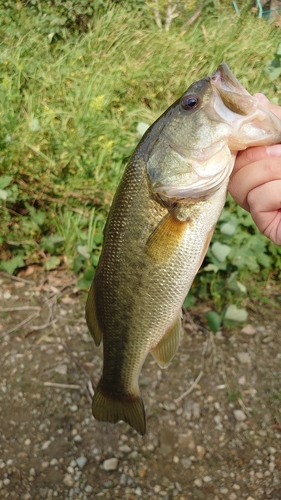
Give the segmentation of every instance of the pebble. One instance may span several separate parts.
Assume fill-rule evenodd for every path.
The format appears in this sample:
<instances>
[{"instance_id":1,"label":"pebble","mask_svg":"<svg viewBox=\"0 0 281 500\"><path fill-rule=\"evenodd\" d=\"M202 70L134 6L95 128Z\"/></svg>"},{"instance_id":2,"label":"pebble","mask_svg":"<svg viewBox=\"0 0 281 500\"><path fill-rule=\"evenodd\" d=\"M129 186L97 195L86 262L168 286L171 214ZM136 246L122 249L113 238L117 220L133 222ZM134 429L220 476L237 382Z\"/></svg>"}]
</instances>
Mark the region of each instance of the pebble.
<instances>
[{"instance_id":1,"label":"pebble","mask_svg":"<svg viewBox=\"0 0 281 500\"><path fill-rule=\"evenodd\" d=\"M212 480L211 476L207 476L209 475L205 476L204 475L203 480L206 484L207 483L211 482Z\"/></svg>"},{"instance_id":2,"label":"pebble","mask_svg":"<svg viewBox=\"0 0 281 500\"><path fill-rule=\"evenodd\" d=\"M201 445L197 445L196 450L197 450L197 454L199 458L203 458L205 455L206 451L205 447Z\"/></svg>"},{"instance_id":3,"label":"pebble","mask_svg":"<svg viewBox=\"0 0 281 500\"><path fill-rule=\"evenodd\" d=\"M77 465L78 465L80 469L84 469L82 468L85 466L87 462L87 458L84 456L79 457L76 461L77 463Z\"/></svg>"},{"instance_id":4,"label":"pebble","mask_svg":"<svg viewBox=\"0 0 281 500\"><path fill-rule=\"evenodd\" d=\"M247 418L246 414L241 410L239 409L237 409L233 411L234 417L237 420L235 421L241 422L245 421Z\"/></svg>"},{"instance_id":5,"label":"pebble","mask_svg":"<svg viewBox=\"0 0 281 500\"><path fill-rule=\"evenodd\" d=\"M194 485L200 488L200 486L201 488L203 483L202 480L198 478L199 479L195 479L194 481Z\"/></svg>"},{"instance_id":6,"label":"pebble","mask_svg":"<svg viewBox=\"0 0 281 500\"><path fill-rule=\"evenodd\" d=\"M78 406L75 404L71 405L69 408L70 412L74 413L78 411Z\"/></svg>"},{"instance_id":7,"label":"pebble","mask_svg":"<svg viewBox=\"0 0 281 500\"><path fill-rule=\"evenodd\" d=\"M74 482L74 479L71 474L66 474L63 479L63 483L67 486L69 487L73 486Z\"/></svg>"},{"instance_id":8,"label":"pebble","mask_svg":"<svg viewBox=\"0 0 281 500\"><path fill-rule=\"evenodd\" d=\"M82 441L82 437L78 434L74 436L73 441L77 443L83 442Z\"/></svg>"},{"instance_id":9,"label":"pebble","mask_svg":"<svg viewBox=\"0 0 281 500\"><path fill-rule=\"evenodd\" d=\"M86 493L91 493L93 490L92 486L90 485L86 485L85 490Z\"/></svg>"},{"instance_id":10,"label":"pebble","mask_svg":"<svg viewBox=\"0 0 281 500\"><path fill-rule=\"evenodd\" d=\"M46 450L49 446L51 444L51 440L47 440L49 441L44 442L41 448L42 450Z\"/></svg>"},{"instance_id":11,"label":"pebble","mask_svg":"<svg viewBox=\"0 0 281 500\"><path fill-rule=\"evenodd\" d=\"M253 325L249 324L247 325L246 326L242 328L241 333L248 335L254 335L257 331L255 327Z\"/></svg>"},{"instance_id":12,"label":"pebble","mask_svg":"<svg viewBox=\"0 0 281 500\"><path fill-rule=\"evenodd\" d=\"M105 460L103 463L104 470L108 471L115 470L117 469L118 465L118 459L116 458L112 458Z\"/></svg>"},{"instance_id":13,"label":"pebble","mask_svg":"<svg viewBox=\"0 0 281 500\"><path fill-rule=\"evenodd\" d=\"M248 353L246 352L239 352L241 353L237 353L237 357L240 363L245 364L249 364L251 363L251 359Z\"/></svg>"},{"instance_id":14,"label":"pebble","mask_svg":"<svg viewBox=\"0 0 281 500\"><path fill-rule=\"evenodd\" d=\"M57 374L58 373L62 375L66 375L67 373L67 365L65 364L60 364L62 365L58 365L54 370Z\"/></svg>"}]
</instances>

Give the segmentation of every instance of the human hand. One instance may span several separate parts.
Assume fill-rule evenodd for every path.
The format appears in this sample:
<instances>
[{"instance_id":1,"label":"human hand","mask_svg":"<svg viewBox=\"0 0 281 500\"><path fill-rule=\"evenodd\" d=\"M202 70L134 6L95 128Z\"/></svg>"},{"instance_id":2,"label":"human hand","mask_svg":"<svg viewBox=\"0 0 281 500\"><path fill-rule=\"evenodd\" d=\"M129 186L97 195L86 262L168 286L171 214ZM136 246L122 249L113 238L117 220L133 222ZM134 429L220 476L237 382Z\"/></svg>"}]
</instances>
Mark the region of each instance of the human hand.
<instances>
[{"instance_id":1,"label":"human hand","mask_svg":"<svg viewBox=\"0 0 281 500\"><path fill-rule=\"evenodd\" d=\"M278 245L281 245L281 144L265 147L252 147L238 153L233 171L228 188L230 193L239 205L251 213L253 219L259 230ZM281 119L281 107L273 104L262 94L255 94L261 103Z\"/></svg>"}]
</instances>

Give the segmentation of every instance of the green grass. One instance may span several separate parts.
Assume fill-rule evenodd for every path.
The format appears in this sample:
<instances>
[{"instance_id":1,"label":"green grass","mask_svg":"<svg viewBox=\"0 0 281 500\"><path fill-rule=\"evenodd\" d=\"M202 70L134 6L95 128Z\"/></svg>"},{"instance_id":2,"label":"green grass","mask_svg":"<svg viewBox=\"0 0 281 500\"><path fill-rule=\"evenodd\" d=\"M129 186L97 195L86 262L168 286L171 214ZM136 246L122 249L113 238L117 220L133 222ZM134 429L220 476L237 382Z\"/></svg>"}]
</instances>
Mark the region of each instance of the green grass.
<instances>
[{"instance_id":1,"label":"green grass","mask_svg":"<svg viewBox=\"0 0 281 500\"><path fill-rule=\"evenodd\" d=\"M0 232L2 268L13 272L24 263L45 262L53 255L60 258L54 261L55 266L64 259L82 278L81 286L87 286L100 251L102 228L113 194L126 162L137 143L136 126L139 121L151 123L193 82L211 73L222 60L226 61L241 82L250 92L267 91L269 98L280 98L281 90L277 91L263 71L278 46L281 33L275 27L248 12L239 18L232 9L210 10L184 32L175 24L168 33L157 28L149 16L144 23L144 13L128 11L119 6L114 7L95 15L90 32L80 35L66 34L63 39L51 43L40 16L28 16L26 9L21 9L17 23L6 29L2 38L0 57L0 190L2 178L5 194L0 204L2 225ZM20 258L9 266L9 262L15 257Z\"/></svg>"}]
</instances>

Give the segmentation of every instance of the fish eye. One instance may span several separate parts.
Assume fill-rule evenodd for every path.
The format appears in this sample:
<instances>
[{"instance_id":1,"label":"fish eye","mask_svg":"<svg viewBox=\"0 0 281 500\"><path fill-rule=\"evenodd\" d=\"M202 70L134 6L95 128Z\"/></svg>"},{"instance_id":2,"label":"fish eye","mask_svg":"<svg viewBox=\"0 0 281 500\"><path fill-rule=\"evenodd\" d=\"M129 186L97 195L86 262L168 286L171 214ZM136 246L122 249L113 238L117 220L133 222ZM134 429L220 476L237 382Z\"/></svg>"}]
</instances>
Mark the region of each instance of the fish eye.
<instances>
[{"instance_id":1,"label":"fish eye","mask_svg":"<svg viewBox=\"0 0 281 500\"><path fill-rule=\"evenodd\" d=\"M197 108L199 104L199 100L197 96L193 95L188 95L183 98L181 104L184 110L191 110Z\"/></svg>"}]
</instances>

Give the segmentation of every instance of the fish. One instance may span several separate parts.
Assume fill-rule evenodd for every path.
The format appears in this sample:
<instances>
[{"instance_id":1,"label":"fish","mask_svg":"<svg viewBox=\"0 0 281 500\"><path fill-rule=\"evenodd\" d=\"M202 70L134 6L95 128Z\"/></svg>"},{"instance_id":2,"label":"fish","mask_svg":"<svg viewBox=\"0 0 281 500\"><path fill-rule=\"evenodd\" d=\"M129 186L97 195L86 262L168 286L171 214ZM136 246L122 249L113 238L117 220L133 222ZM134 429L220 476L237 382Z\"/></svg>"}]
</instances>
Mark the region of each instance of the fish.
<instances>
[{"instance_id":1,"label":"fish","mask_svg":"<svg viewBox=\"0 0 281 500\"><path fill-rule=\"evenodd\" d=\"M254 97L250 95L229 69L226 63L222 63L212 75L196 82L152 124L138 144L126 168L115 195L105 227L103 247L86 303L86 320L88 328L97 346L103 341L103 370L93 398L92 411L95 419L114 423L123 420L143 436L147 430L144 404L140 392L138 380L145 359L150 352L161 368L166 368L177 352L182 334L182 305L205 256L216 224L225 202L229 178L233 168L237 152L251 146L281 143L281 121Z\"/></svg>"}]
</instances>

